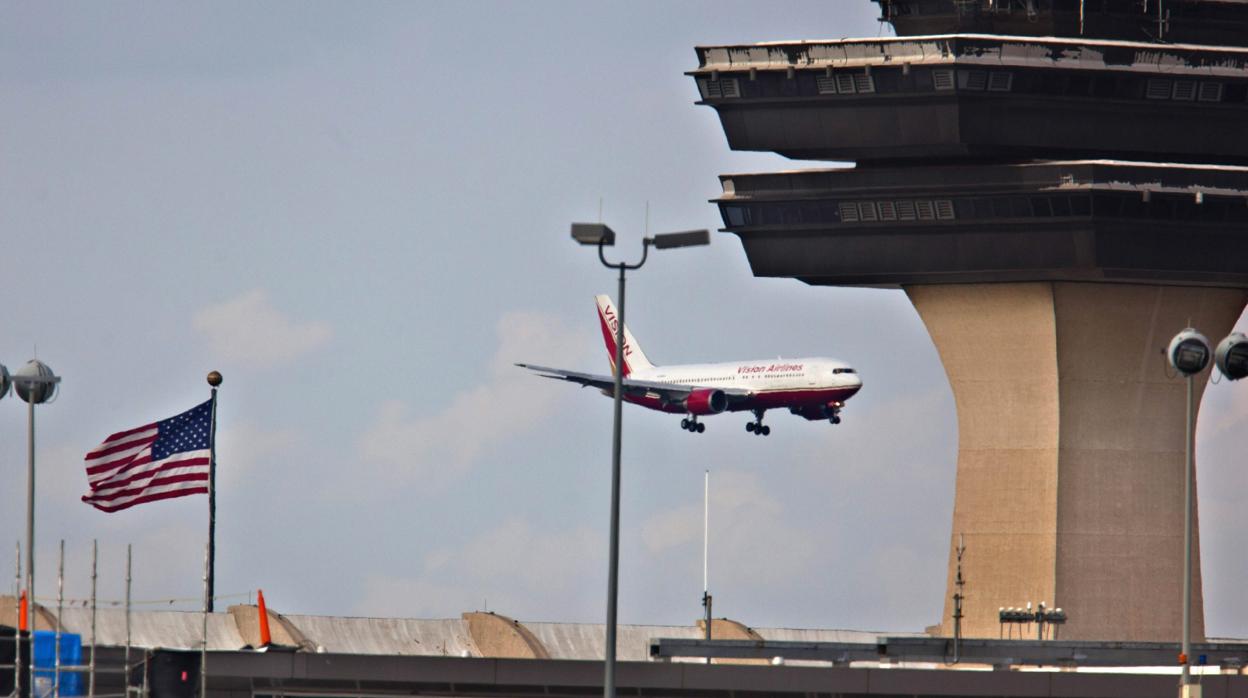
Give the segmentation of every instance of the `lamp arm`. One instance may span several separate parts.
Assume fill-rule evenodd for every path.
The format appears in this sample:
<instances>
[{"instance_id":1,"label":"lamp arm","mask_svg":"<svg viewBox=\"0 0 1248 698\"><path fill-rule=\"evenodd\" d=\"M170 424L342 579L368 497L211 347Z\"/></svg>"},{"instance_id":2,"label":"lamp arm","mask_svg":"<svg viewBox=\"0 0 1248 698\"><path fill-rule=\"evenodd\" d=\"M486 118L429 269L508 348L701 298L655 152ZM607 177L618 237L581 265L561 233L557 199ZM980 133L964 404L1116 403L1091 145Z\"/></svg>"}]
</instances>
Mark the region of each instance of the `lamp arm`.
<instances>
[{"instance_id":1,"label":"lamp arm","mask_svg":"<svg viewBox=\"0 0 1248 698\"><path fill-rule=\"evenodd\" d=\"M604 245L604 241L600 239L598 245L598 255L601 263L605 266L612 269L635 270L643 266L647 259L648 255L648 251L653 242L653 238L645 238L643 241L643 254L640 261L635 264L628 264L623 262L617 263L611 263L605 258Z\"/></svg>"}]
</instances>

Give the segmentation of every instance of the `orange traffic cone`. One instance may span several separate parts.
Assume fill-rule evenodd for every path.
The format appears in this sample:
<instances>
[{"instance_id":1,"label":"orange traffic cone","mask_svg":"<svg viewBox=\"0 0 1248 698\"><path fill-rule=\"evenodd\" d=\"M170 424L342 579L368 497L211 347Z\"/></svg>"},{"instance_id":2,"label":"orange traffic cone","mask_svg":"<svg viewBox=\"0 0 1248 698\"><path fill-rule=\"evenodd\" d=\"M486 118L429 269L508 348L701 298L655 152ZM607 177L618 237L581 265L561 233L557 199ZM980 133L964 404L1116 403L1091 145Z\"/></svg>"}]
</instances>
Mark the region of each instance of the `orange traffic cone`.
<instances>
[{"instance_id":1,"label":"orange traffic cone","mask_svg":"<svg viewBox=\"0 0 1248 698\"><path fill-rule=\"evenodd\" d=\"M259 618L258 618L260 638L260 646L265 647L271 644L271 637L269 623L267 615L267 610L262 590L258 590L258 608Z\"/></svg>"},{"instance_id":2,"label":"orange traffic cone","mask_svg":"<svg viewBox=\"0 0 1248 698\"><path fill-rule=\"evenodd\" d=\"M22 591L20 596L19 609L19 632L28 632L28 604L26 592Z\"/></svg>"}]
</instances>

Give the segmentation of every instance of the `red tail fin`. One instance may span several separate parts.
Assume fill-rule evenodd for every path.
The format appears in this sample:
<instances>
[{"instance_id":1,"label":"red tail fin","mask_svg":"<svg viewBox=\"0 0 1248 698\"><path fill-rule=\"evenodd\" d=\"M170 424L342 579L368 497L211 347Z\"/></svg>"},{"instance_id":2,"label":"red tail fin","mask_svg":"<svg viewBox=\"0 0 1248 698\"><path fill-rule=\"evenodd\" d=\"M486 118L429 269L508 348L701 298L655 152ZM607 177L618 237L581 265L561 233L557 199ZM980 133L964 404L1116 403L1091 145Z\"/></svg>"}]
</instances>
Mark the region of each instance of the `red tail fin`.
<instances>
[{"instance_id":1,"label":"red tail fin","mask_svg":"<svg viewBox=\"0 0 1248 698\"><path fill-rule=\"evenodd\" d=\"M613 373L617 370L615 364L616 348L616 334L618 327L619 317L615 307L609 296L600 295L596 297L600 324L610 363ZM642 370L654 367L625 325L623 330L624 338L623 360L624 358L623 375L627 377L636 370Z\"/></svg>"}]
</instances>

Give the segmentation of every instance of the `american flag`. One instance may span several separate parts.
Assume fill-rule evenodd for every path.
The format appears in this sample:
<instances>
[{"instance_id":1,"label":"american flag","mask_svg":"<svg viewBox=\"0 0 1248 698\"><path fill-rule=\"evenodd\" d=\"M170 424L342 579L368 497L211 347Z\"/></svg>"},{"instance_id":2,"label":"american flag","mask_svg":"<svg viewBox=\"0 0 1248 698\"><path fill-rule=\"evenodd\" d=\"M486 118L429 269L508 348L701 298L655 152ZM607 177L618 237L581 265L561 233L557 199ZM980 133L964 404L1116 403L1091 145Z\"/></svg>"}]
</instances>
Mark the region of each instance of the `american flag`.
<instances>
[{"instance_id":1,"label":"american flag","mask_svg":"<svg viewBox=\"0 0 1248 698\"><path fill-rule=\"evenodd\" d=\"M212 439L212 403L211 399L183 413L161 421L113 434L85 456L86 471L91 493L82 497L83 501L105 512L115 512L141 503L196 494L208 494L209 486Z\"/></svg>"}]
</instances>

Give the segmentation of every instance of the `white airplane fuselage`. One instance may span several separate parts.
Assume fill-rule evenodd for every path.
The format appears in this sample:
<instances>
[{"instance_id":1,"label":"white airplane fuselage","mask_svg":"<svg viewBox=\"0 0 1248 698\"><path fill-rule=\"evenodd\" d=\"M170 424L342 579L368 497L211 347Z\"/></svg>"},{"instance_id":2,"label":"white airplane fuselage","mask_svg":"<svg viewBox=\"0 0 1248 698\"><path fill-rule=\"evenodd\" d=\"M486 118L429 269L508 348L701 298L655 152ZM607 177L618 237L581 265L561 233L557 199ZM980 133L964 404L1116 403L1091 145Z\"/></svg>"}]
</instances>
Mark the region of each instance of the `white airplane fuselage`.
<instances>
[{"instance_id":1,"label":"white airplane fuselage","mask_svg":"<svg viewBox=\"0 0 1248 698\"><path fill-rule=\"evenodd\" d=\"M608 295L596 296L601 331L613 375L603 375L521 363L517 365L537 372L547 377L595 387L608 397L615 395L616 334L623 334L622 361L622 400L666 413L688 415L681 422L682 428L700 433L706 430L698 418L726 412L753 412L754 420L746 425L747 431L766 436L771 428L762 423L764 412L774 409L785 409L808 420L825 420L838 425L844 402L862 389L862 379L850 365L832 358L808 358L677 365L654 365L626 327L620 327L617 310Z\"/></svg>"},{"instance_id":2,"label":"white airplane fuselage","mask_svg":"<svg viewBox=\"0 0 1248 698\"><path fill-rule=\"evenodd\" d=\"M829 415L819 412L833 406L839 406L860 390L862 383L855 370L846 363L828 358L801 358L795 359L658 366L645 369L635 369L628 374L630 378L659 383L691 385L712 389L743 389L751 392L750 397L730 403L726 411L747 411L787 408L793 413L820 419ZM685 413L687 408L674 404L666 404L657 394L642 397L624 396L627 401L664 412ZM603 390L609 397L613 391Z\"/></svg>"}]
</instances>

